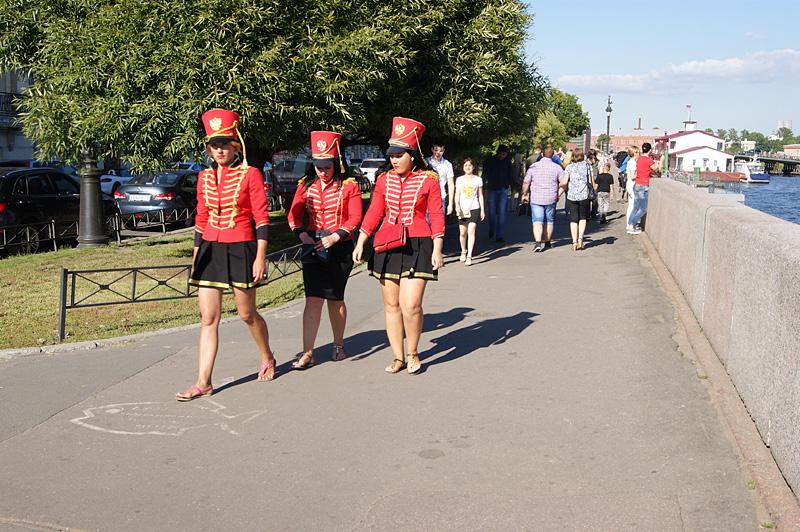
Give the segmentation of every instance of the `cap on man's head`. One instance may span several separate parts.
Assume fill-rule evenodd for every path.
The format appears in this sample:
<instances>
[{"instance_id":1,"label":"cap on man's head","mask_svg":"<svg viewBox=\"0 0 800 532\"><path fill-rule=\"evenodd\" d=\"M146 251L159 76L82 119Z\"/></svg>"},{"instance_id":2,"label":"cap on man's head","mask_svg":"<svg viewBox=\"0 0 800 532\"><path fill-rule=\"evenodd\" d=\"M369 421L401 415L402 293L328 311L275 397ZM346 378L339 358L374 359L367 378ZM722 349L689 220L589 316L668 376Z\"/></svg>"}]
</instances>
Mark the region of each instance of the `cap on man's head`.
<instances>
[{"instance_id":1,"label":"cap on man's head","mask_svg":"<svg viewBox=\"0 0 800 532\"><path fill-rule=\"evenodd\" d=\"M509 148L508 145L502 144L500 144L497 149L498 154L499 153L504 152L509 152Z\"/></svg>"}]
</instances>

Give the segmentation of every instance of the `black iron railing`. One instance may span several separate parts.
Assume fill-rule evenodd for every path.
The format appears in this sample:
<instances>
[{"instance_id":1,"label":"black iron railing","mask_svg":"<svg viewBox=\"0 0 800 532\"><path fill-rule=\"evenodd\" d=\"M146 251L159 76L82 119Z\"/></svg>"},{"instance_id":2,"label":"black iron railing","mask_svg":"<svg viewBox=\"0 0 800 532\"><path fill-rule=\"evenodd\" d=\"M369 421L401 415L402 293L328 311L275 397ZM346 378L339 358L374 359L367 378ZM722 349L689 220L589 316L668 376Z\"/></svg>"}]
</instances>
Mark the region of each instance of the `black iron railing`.
<instances>
[{"instance_id":1,"label":"black iron railing","mask_svg":"<svg viewBox=\"0 0 800 532\"><path fill-rule=\"evenodd\" d=\"M59 343L65 339L67 311L71 309L183 299L197 296L197 288L190 285L191 265L177 265L83 270L72 270L61 268L57 339ZM267 283L301 271L301 244L266 255L266 265Z\"/></svg>"},{"instance_id":2,"label":"black iron railing","mask_svg":"<svg viewBox=\"0 0 800 532\"><path fill-rule=\"evenodd\" d=\"M0 227L0 250L15 251L19 253L33 253L39 251L44 244L57 251L59 242L76 239L78 235L78 221L58 222L52 221L33 224ZM122 232L126 230L134 230L160 226L162 233L166 233L170 224L182 223L188 227L192 223L196 213L195 209L182 208L184 209L160 209L131 214L115 214L106 218L106 229L109 235L119 243L122 241Z\"/></svg>"}]
</instances>

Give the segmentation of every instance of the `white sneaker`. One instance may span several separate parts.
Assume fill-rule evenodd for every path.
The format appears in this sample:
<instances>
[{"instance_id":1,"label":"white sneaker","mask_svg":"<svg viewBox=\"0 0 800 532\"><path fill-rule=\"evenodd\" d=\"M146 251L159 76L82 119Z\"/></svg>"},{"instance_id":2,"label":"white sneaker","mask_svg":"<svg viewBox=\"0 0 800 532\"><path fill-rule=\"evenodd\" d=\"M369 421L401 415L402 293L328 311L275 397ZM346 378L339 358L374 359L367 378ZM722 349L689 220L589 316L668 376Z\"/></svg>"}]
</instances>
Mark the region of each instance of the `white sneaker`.
<instances>
[{"instance_id":1,"label":"white sneaker","mask_svg":"<svg viewBox=\"0 0 800 532\"><path fill-rule=\"evenodd\" d=\"M467 257L465 260L465 266L471 266L472 264L472 259L471 257Z\"/></svg>"},{"instance_id":2,"label":"white sneaker","mask_svg":"<svg viewBox=\"0 0 800 532\"><path fill-rule=\"evenodd\" d=\"M459 259L460 262L465 262L467 259L467 255L466 253L462 253Z\"/></svg>"}]
</instances>

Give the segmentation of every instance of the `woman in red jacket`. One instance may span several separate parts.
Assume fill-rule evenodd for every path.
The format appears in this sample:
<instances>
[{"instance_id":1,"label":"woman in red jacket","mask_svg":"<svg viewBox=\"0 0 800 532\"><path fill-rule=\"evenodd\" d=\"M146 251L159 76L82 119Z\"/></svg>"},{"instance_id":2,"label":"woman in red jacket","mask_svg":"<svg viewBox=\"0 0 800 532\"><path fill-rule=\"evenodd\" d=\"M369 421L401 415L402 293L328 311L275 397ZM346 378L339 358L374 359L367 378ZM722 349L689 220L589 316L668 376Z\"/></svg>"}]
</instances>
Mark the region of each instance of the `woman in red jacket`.
<instances>
[{"instance_id":1,"label":"woman in red jacket","mask_svg":"<svg viewBox=\"0 0 800 532\"><path fill-rule=\"evenodd\" d=\"M409 374L417 374L422 369L417 350L423 324L422 300L427 281L437 279L437 270L443 266L442 250L444 231L444 217L437 173L427 170L421 155L419 143L426 126L414 120L395 116L387 155L392 168L377 178L369 210L365 215L353 256L355 262L361 263L364 243L384 219L374 238L375 252L368 264L369 273L381 281L387 333L394 357L386 372L396 373L406 367ZM402 356L404 335L406 340L406 356ZM429 213L430 223L425 218Z\"/></svg>"},{"instance_id":2,"label":"woman in red jacket","mask_svg":"<svg viewBox=\"0 0 800 532\"><path fill-rule=\"evenodd\" d=\"M275 373L275 358L270 348L267 325L257 310L255 300L257 286L266 282L265 261L269 215L262 174L257 168L248 166L239 130L240 118L237 113L221 109L212 109L203 114L202 119L206 132L207 151L213 159L212 167L201 172L198 179L193 266L190 283L198 287L198 299L201 316L201 328L199 346L199 372L195 384L175 395L178 401L187 401L214 393L211 378L218 347L218 330L221 312L223 290L229 288L233 291L239 315L248 326L260 353L261 363L258 373L258 380L273 380Z\"/></svg>"},{"instance_id":3,"label":"woman in red jacket","mask_svg":"<svg viewBox=\"0 0 800 532\"><path fill-rule=\"evenodd\" d=\"M314 365L314 346L321 318L323 304L326 300L333 333L333 347L332 360L337 361L345 359L344 334L347 314L344 299L345 290L353 265L353 233L362 220L362 205L359 185L355 180L346 178L340 144L342 134L325 131L313 131L311 136L312 162L304 178L300 180L288 216L289 225L304 245L303 262L303 277L306 300L303 316L303 351L292 365L296 369L306 369Z\"/></svg>"}]
</instances>

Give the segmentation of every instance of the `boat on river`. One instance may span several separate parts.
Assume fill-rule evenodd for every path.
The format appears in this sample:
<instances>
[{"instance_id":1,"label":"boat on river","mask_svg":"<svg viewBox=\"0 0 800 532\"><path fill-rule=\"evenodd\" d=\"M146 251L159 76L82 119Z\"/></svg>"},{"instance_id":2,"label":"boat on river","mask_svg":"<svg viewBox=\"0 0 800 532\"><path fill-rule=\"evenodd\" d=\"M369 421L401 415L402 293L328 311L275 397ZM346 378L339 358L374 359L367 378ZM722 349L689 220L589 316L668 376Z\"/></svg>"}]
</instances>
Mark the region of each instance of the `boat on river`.
<instances>
[{"instance_id":1,"label":"boat on river","mask_svg":"<svg viewBox=\"0 0 800 532\"><path fill-rule=\"evenodd\" d=\"M764 169L764 164L756 160L750 161L737 161L735 164L734 171L740 175L739 180L746 183L757 183L768 184L770 181L770 176Z\"/></svg>"}]
</instances>

